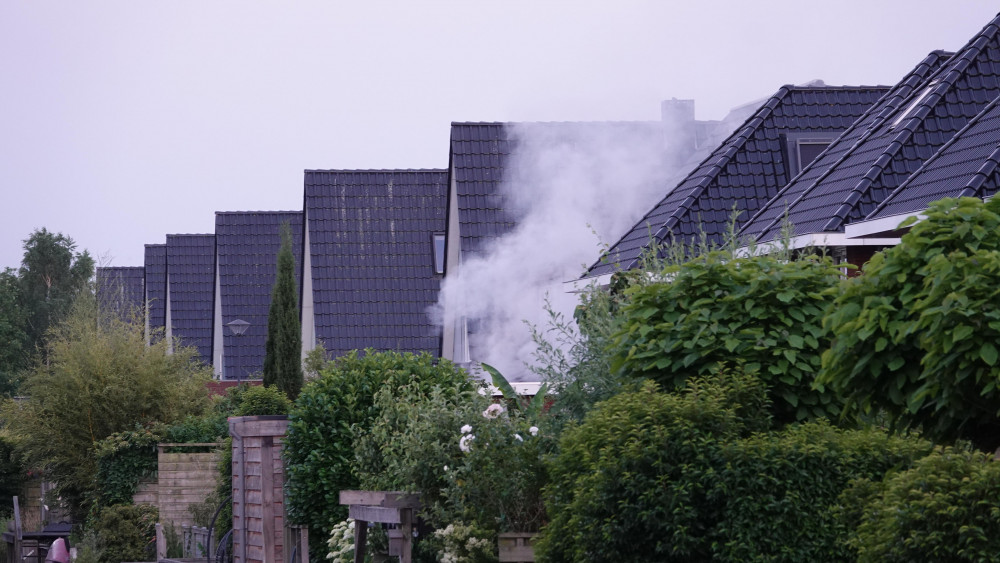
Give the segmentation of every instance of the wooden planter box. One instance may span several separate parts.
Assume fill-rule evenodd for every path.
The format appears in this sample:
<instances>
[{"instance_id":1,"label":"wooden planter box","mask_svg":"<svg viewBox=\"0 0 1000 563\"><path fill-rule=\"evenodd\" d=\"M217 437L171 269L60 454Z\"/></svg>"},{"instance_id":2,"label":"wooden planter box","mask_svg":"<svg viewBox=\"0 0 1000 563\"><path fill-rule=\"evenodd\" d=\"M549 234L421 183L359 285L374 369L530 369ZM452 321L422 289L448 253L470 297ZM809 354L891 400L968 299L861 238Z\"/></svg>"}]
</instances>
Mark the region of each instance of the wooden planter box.
<instances>
[{"instance_id":1,"label":"wooden planter box","mask_svg":"<svg viewBox=\"0 0 1000 563\"><path fill-rule=\"evenodd\" d=\"M535 562L533 546L534 539L536 535L535 533L518 533L502 533L498 534L499 558L500 563L514 563Z\"/></svg>"}]
</instances>

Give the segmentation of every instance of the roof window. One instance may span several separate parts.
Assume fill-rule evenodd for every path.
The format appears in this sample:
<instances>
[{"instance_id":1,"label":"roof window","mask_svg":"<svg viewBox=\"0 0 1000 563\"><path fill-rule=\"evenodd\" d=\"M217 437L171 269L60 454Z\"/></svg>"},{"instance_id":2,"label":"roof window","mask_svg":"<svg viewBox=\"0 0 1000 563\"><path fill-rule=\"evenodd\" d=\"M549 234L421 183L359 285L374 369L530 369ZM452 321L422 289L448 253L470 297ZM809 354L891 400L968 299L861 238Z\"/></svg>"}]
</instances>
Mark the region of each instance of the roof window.
<instances>
[{"instance_id":1,"label":"roof window","mask_svg":"<svg viewBox=\"0 0 1000 563\"><path fill-rule=\"evenodd\" d=\"M445 233L434 233L433 236L434 264L434 274L443 274L445 267Z\"/></svg>"},{"instance_id":2,"label":"roof window","mask_svg":"<svg viewBox=\"0 0 1000 563\"><path fill-rule=\"evenodd\" d=\"M938 82L937 80L934 80L926 87L920 93L910 104L905 107L890 125L890 130L895 128L906 119L911 116L914 111L927 96Z\"/></svg>"}]
</instances>

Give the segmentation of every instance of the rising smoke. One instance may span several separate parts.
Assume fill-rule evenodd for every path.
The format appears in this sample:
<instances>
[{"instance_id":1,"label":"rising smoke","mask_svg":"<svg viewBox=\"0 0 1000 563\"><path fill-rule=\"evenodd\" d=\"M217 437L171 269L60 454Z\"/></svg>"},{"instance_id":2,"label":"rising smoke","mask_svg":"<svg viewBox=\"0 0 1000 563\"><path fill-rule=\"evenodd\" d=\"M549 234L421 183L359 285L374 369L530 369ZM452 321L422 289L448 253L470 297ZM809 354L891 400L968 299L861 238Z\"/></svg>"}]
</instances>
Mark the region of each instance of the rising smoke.
<instances>
[{"instance_id":1,"label":"rising smoke","mask_svg":"<svg viewBox=\"0 0 1000 563\"><path fill-rule=\"evenodd\" d=\"M456 274L446 276L437 308L438 319L449 324L464 316L470 326L469 345L472 360L489 363L514 380L537 379L525 366L535 349L527 323L544 328L547 318L543 305L547 296L554 310L571 317L578 296L568 293L564 282L578 278L601 254L603 244L614 243L675 185L680 162L688 160L695 148L690 125L660 122L611 123L539 123L509 124L508 133L514 142L502 185L505 204L518 226L489 245L484 254L464 261Z\"/></svg>"}]
</instances>

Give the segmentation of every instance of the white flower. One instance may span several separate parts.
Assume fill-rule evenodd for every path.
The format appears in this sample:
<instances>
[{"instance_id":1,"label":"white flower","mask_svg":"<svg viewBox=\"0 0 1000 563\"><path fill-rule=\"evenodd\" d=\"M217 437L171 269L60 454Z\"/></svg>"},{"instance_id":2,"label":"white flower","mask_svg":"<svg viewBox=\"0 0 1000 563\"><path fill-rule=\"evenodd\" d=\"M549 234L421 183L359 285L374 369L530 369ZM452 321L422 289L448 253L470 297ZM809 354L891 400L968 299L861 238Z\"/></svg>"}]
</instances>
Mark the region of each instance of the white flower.
<instances>
[{"instance_id":1,"label":"white flower","mask_svg":"<svg viewBox=\"0 0 1000 563\"><path fill-rule=\"evenodd\" d=\"M471 442L475 439L475 436L471 434L465 434L460 438L459 445L461 451L466 452L470 451Z\"/></svg>"},{"instance_id":2,"label":"white flower","mask_svg":"<svg viewBox=\"0 0 1000 563\"><path fill-rule=\"evenodd\" d=\"M539 430L537 426L531 426L528 430L531 435L533 436L537 436Z\"/></svg>"},{"instance_id":3,"label":"white flower","mask_svg":"<svg viewBox=\"0 0 1000 563\"><path fill-rule=\"evenodd\" d=\"M514 434L515 439L521 442L523 442L523 438L518 434Z\"/></svg>"},{"instance_id":4,"label":"white flower","mask_svg":"<svg viewBox=\"0 0 1000 563\"><path fill-rule=\"evenodd\" d=\"M489 406L482 414L484 418L490 419L494 419L504 412L504 408L500 405L495 403Z\"/></svg>"},{"instance_id":5,"label":"white flower","mask_svg":"<svg viewBox=\"0 0 1000 563\"><path fill-rule=\"evenodd\" d=\"M472 426L467 424L461 427L461 433L464 434L470 433L472 430Z\"/></svg>"}]
</instances>

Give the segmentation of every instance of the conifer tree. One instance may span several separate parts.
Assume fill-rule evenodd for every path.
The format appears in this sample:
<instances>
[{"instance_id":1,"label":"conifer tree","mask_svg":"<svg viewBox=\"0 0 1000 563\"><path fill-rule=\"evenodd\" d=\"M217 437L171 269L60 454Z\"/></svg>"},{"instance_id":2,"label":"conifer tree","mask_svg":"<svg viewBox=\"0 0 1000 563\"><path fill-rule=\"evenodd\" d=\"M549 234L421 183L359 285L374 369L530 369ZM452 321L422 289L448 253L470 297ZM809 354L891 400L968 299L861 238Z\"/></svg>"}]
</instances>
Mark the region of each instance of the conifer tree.
<instances>
[{"instance_id":1,"label":"conifer tree","mask_svg":"<svg viewBox=\"0 0 1000 563\"><path fill-rule=\"evenodd\" d=\"M295 262L292 250L292 237L288 222L281 225L281 246L277 256L277 272L273 289L269 313L265 360L263 370L263 382L265 386L275 385L291 399L295 399L302 388L303 378L301 359L301 327L299 315L298 298L294 273Z\"/></svg>"}]
</instances>

